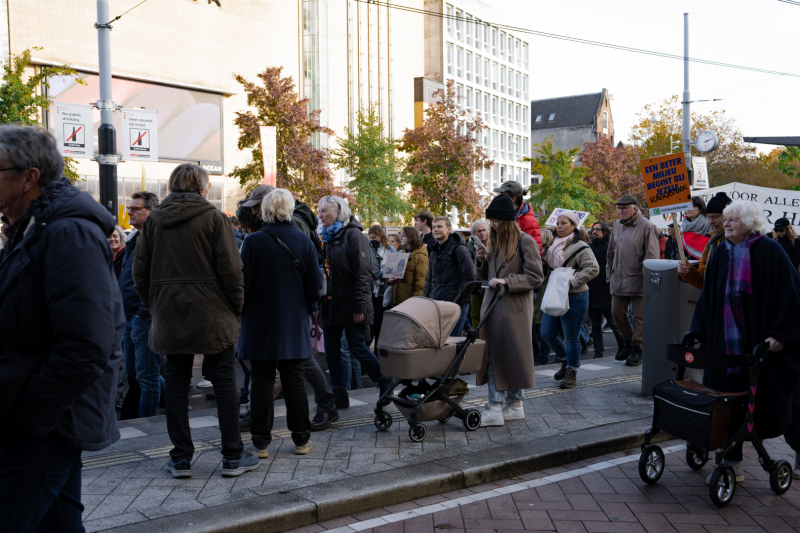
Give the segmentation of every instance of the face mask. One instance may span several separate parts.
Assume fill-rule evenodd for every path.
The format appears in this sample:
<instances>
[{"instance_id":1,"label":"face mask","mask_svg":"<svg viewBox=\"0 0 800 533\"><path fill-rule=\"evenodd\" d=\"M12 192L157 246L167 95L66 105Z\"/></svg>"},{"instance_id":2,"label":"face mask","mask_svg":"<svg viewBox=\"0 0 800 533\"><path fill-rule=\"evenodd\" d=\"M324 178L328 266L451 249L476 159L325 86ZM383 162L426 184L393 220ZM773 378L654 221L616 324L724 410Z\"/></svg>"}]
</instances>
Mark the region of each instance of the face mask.
<instances>
[{"instance_id":1,"label":"face mask","mask_svg":"<svg viewBox=\"0 0 800 533\"><path fill-rule=\"evenodd\" d=\"M380 247L380 242L378 241L370 241L371 246L375 249L381 248Z\"/></svg>"}]
</instances>

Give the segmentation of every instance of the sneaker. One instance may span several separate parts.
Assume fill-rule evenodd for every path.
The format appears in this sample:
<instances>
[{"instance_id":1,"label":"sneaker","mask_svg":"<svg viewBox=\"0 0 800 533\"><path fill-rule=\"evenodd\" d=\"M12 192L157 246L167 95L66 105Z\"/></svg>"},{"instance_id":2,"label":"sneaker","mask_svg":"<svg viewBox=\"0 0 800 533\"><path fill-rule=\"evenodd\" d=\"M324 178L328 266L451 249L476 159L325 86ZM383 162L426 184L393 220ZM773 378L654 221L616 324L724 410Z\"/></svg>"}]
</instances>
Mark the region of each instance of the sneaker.
<instances>
[{"instance_id":1,"label":"sneaker","mask_svg":"<svg viewBox=\"0 0 800 533\"><path fill-rule=\"evenodd\" d=\"M568 389L576 387L577 382L577 372L575 369L567 367L566 370L564 379L561 381L560 388L564 389Z\"/></svg>"},{"instance_id":2,"label":"sneaker","mask_svg":"<svg viewBox=\"0 0 800 533\"><path fill-rule=\"evenodd\" d=\"M386 391L391 390L391 389L394 384L394 380L388 377L384 377L379 380L378 385L381 397ZM389 405L392 401L388 398L383 398L385 399L381 402L383 406Z\"/></svg>"},{"instance_id":3,"label":"sneaker","mask_svg":"<svg viewBox=\"0 0 800 533\"><path fill-rule=\"evenodd\" d=\"M744 480L743 466L741 465L741 461L735 461L724 459L723 464L732 466L736 477L736 483L742 483ZM706 484L710 484L711 476L710 474L706 479Z\"/></svg>"},{"instance_id":4,"label":"sneaker","mask_svg":"<svg viewBox=\"0 0 800 533\"><path fill-rule=\"evenodd\" d=\"M311 422L311 431L320 431L328 429L332 427L332 423L339 420L339 416L337 412L332 412L317 410L315 417Z\"/></svg>"},{"instance_id":5,"label":"sneaker","mask_svg":"<svg viewBox=\"0 0 800 533\"><path fill-rule=\"evenodd\" d=\"M642 362L642 351L641 347L634 345L631 350L631 354L627 359L625 363L626 366L640 366Z\"/></svg>"},{"instance_id":6,"label":"sneaker","mask_svg":"<svg viewBox=\"0 0 800 533\"><path fill-rule=\"evenodd\" d=\"M611 328L606 326L602 328L602 333L612 333L612 329Z\"/></svg>"},{"instance_id":7,"label":"sneaker","mask_svg":"<svg viewBox=\"0 0 800 533\"><path fill-rule=\"evenodd\" d=\"M251 454L246 451L244 451L240 459L233 461L223 461L222 477L235 477L245 473L256 469L259 464L259 460L257 456Z\"/></svg>"},{"instance_id":8,"label":"sneaker","mask_svg":"<svg viewBox=\"0 0 800 533\"><path fill-rule=\"evenodd\" d=\"M523 406L522 401L516 400L510 400L506 399L506 403L502 408L502 416L505 421L512 420L520 420L525 418L525 415Z\"/></svg>"},{"instance_id":9,"label":"sneaker","mask_svg":"<svg viewBox=\"0 0 800 533\"><path fill-rule=\"evenodd\" d=\"M565 376L567 363L566 360L560 361L556 360L561 363L561 367L560 370L556 372L557 373L553 376L556 381L560 381L565 378L563 377Z\"/></svg>"},{"instance_id":10,"label":"sneaker","mask_svg":"<svg viewBox=\"0 0 800 533\"><path fill-rule=\"evenodd\" d=\"M297 455L305 455L309 453L312 448L312 444L309 442L303 445L297 445L294 453Z\"/></svg>"},{"instance_id":11,"label":"sneaker","mask_svg":"<svg viewBox=\"0 0 800 533\"><path fill-rule=\"evenodd\" d=\"M210 381L203 379L205 380L202 380L196 384L196 387L201 388L209 388L213 386L213 385Z\"/></svg>"},{"instance_id":12,"label":"sneaker","mask_svg":"<svg viewBox=\"0 0 800 533\"><path fill-rule=\"evenodd\" d=\"M615 360L620 361L627 360L631 353L632 347L630 341L625 340L624 343L619 346L617 354L615 354Z\"/></svg>"},{"instance_id":13,"label":"sneaker","mask_svg":"<svg viewBox=\"0 0 800 533\"><path fill-rule=\"evenodd\" d=\"M482 415L480 427L491 427L504 426L504 419L502 409L502 404L498 403L486 403L481 414Z\"/></svg>"},{"instance_id":14,"label":"sneaker","mask_svg":"<svg viewBox=\"0 0 800 533\"><path fill-rule=\"evenodd\" d=\"M334 402L337 409L344 409L350 407L348 392L344 389L334 388L333 390L335 398Z\"/></svg>"},{"instance_id":15,"label":"sneaker","mask_svg":"<svg viewBox=\"0 0 800 533\"><path fill-rule=\"evenodd\" d=\"M252 422L251 414L249 413L244 417L239 418L239 428L240 432L250 431Z\"/></svg>"},{"instance_id":16,"label":"sneaker","mask_svg":"<svg viewBox=\"0 0 800 533\"><path fill-rule=\"evenodd\" d=\"M184 460L176 462L170 460L165 467L172 475L175 478L188 478L192 477L191 466L189 462Z\"/></svg>"},{"instance_id":17,"label":"sneaker","mask_svg":"<svg viewBox=\"0 0 800 533\"><path fill-rule=\"evenodd\" d=\"M260 459L265 459L269 457L269 454L267 448L262 449L257 447L252 441L246 448L246 451L251 454L256 456Z\"/></svg>"}]
</instances>

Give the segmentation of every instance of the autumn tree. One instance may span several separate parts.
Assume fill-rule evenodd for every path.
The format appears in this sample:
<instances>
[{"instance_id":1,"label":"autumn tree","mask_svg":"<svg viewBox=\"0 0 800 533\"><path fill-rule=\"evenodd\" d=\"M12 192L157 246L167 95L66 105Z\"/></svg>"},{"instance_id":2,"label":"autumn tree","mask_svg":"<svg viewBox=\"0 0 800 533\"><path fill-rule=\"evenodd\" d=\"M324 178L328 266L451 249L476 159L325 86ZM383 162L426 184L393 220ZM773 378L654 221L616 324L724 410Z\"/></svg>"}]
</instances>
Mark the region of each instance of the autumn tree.
<instances>
[{"instance_id":1,"label":"autumn tree","mask_svg":"<svg viewBox=\"0 0 800 533\"><path fill-rule=\"evenodd\" d=\"M585 180L587 184L600 194L604 194L613 201L626 194L631 194L639 200L641 205L646 205L646 197L642 179L640 163L641 155L638 148L631 146L625 146L615 147L608 137L603 136L593 143L586 143L580 155L581 164L589 171ZM603 203L597 212L593 212L597 219L606 222L616 219L616 209L612 202Z\"/></svg>"},{"instance_id":2,"label":"autumn tree","mask_svg":"<svg viewBox=\"0 0 800 533\"><path fill-rule=\"evenodd\" d=\"M250 81L237 73L233 76L244 88L247 98L247 104L253 109L237 113L234 122L240 129L238 149L252 149L252 162L242 167L236 166L231 173L243 187L252 188L262 181L264 176L262 151L259 126L275 126L277 139L276 154L277 186L289 190L303 201L314 202L322 196L337 192L327 162L327 150L315 148L310 142L313 133L333 134L332 130L319 123L320 110L308 110L308 99L299 100L292 77L281 77L283 67L269 67L258 75L262 86Z\"/></svg>"},{"instance_id":3,"label":"autumn tree","mask_svg":"<svg viewBox=\"0 0 800 533\"><path fill-rule=\"evenodd\" d=\"M42 50L41 46L26 50L17 56L11 55L9 61L2 64L3 76L3 82L0 86L0 123L6 124L11 123L33 125L40 123L40 109L49 109L52 100L40 88L49 88L49 78L53 76L66 76L75 78L78 83L85 84L79 77L77 72L73 70L68 66L54 67L40 67L31 75L26 77L25 70L31 60L32 50ZM79 179L75 166L75 160L71 158L64 158L65 163L64 176L70 178L73 182Z\"/></svg>"},{"instance_id":4,"label":"autumn tree","mask_svg":"<svg viewBox=\"0 0 800 533\"><path fill-rule=\"evenodd\" d=\"M430 211L436 215L445 215L453 207L472 216L482 216L479 196L474 184L473 176L478 169L489 168L494 164L476 140L486 127L480 117L474 116L460 107L453 80L448 80L446 88L435 91L432 96L436 100L426 109L423 124L412 130L406 129L398 149L410 155L406 161L405 170L410 188L409 197L416 209Z\"/></svg>"},{"instance_id":5,"label":"autumn tree","mask_svg":"<svg viewBox=\"0 0 800 533\"><path fill-rule=\"evenodd\" d=\"M777 149L777 162L779 171L787 176L796 180L800 180L800 148L796 147L785 147L781 149ZM794 185L796 188L797 184Z\"/></svg>"},{"instance_id":6,"label":"autumn tree","mask_svg":"<svg viewBox=\"0 0 800 533\"><path fill-rule=\"evenodd\" d=\"M384 128L375 106L357 111L355 132L345 128L345 135L337 140L338 148L331 151L330 163L347 170L352 179L348 182L347 187L354 199L354 212L361 216L362 220L369 224L375 221L384 226L384 217L400 222L409 215L411 208L402 198L402 160L398 158L396 140L383 135Z\"/></svg>"},{"instance_id":7,"label":"autumn tree","mask_svg":"<svg viewBox=\"0 0 800 533\"><path fill-rule=\"evenodd\" d=\"M598 213L602 212L606 204L614 201L606 194L586 185L589 171L586 167L575 165L575 161L581 150L580 146L555 150L551 137L540 143L533 146L534 157L524 157L523 161L532 162L532 172L541 176L541 183L533 183L530 188L531 198L530 202L536 211L543 211L549 214L555 207L589 212L596 218Z\"/></svg>"}]
</instances>

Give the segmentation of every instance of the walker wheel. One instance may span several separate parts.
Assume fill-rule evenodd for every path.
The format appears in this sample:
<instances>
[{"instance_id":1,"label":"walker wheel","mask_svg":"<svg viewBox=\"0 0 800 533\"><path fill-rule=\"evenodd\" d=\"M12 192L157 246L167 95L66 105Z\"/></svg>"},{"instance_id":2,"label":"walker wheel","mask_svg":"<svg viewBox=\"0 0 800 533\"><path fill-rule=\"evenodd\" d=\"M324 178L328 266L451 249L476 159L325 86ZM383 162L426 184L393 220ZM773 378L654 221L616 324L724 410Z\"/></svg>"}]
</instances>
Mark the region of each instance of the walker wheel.
<instances>
[{"instance_id":1,"label":"walker wheel","mask_svg":"<svg viewBox=\"0 0 800 533\"><path fill-rule=\"evenodd\" d=\"M657 482L664 472L665 462L663 451L658 445L650 445L645 448L640 456L639 465L639 473L642 480L646 483L651 485Z\"/></svg>"},{"instance_id":2,"label":"walker wheel","mask_svg":"<svg viewBox=\"0 0 800 533\"><path fill-rule=\"evenodd\" d=\"M709 480L709 492L711 500L716 506L721 508L727 506L734 496L736 487L736 475L731 465L721 464L716 467Z\"/></svg>"},{"instance_id":3,"label":"walker wheel","mask_svg":"<svg viewBox=\"0 0 800 533\"><path fill-rule=\"evenodd\" d=\"M438 419L439 422L443 424L448 422L452 417L453 416L453 412L451 411L452 412L448 415L444 417Z\"/></svg>"},{"instance_id":4,"label":"walker wheel","mask_svg":"<svg viewBox=\"0 0 800 533\"><path fill-rule=\"evenodd\" d=\"M463 420L463 424L468 431L475 431L480 427L482 418L481 413L477 410L471 409L466 412L466 415Z\"/></svg>"},{"instance_id":5,"label":"walker wheel","mask_svg":"<svg viewBox=\"0 0 800 533\"><path fill-rule=\"evenodd\" d=\"M791 465L784 460L776 462L770 472L770 486L776 495L781 495L787 492L792 485L793 473Z\"/></svg>"},{"instance_id":6,"label":"walker wheel","mask_svg":"<svg viewBox=\"0 0 800 533\"><path fill-rule=\"evenodd\" d=\"M697 447L687 442L686 457L686 462L693 470L697 471L703 468L703 466L708 462L708 451L702 448Z\"/></svg>"},{"instance_id":7,"label":"walker wheel","mask_svg":"<svg viewBox=\"0 0 800 533\"><path fill-rule=\"evenodd\" d=\"M422 424L417 424L409 428L409 435L410 439L414 442L422 442L426 437L427 432L426 427Z\"/></svg>"},{"instance_id":8,"label":"walker wheel","mask_svg":"<svg viewBox=\"0 0 800 533\"><path fill-rule=\"evenodd\" d=\"M393 423L393 419L390 413L382 412L376 415L374 419L374 423L377 429L384 431L389 429Z\"/></svg>"}]
</instances>

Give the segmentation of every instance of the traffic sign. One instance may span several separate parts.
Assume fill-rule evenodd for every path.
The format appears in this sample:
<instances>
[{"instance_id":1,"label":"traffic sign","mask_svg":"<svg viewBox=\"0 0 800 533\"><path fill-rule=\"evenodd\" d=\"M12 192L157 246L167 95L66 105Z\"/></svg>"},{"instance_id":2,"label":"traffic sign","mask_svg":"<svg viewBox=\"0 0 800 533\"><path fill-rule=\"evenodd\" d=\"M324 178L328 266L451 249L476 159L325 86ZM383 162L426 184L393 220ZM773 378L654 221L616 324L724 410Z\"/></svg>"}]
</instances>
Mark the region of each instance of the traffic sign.
<instances>
[{"instance_id":1,"label":"traffic sign","mask_svg":"<svg viewBox=\"0 0 800 533\"><path fill-rule=\"evenodd\" d=\"M92 106L87 105L54 102L54 131L59 151L64 157L81 158L94 158L93 141L93 127Z\"/></svg>"},{"instance_id":2,"label":"traffic sign","mask_svg":"<svg viewBox=\"0 0 800 533\"><path fill-rule=\"evenodd\" d=\"M691 194L685 158L682 152L641 160L641 166L647 201L651 216L675 213L692 209Z\"/></svg>"},{"instance_id":3,"label":"traffic sign","mask_svg":"<svg viewBox=\"0 0 800 533\"><path fill-rule=\"evenodd\" d=\"M158 154L157 112L153 111L133 109L122 109L121 136L122 140L121 153L123 159L128 160L158 162Z\"/></svg>"}]
</instances>

